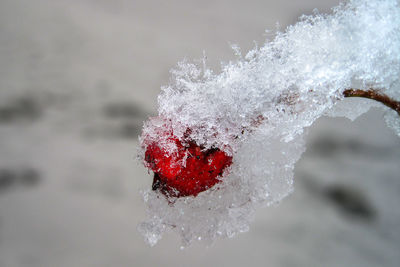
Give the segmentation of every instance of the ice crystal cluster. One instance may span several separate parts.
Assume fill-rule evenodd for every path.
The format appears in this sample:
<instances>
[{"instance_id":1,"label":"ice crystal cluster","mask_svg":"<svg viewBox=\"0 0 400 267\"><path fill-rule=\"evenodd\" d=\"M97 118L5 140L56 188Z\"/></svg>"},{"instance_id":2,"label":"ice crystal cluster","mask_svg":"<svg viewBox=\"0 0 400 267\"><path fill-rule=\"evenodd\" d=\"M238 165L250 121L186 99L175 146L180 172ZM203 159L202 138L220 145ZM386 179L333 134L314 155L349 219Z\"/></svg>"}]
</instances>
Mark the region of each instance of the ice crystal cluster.
<instances>
[{"instance_id":1,"label":"ice crystal cluster","mask_svg":"<svg viewBox=\"0 0 400 267\"><path fill-rule=\"evenodd\" d=\"M150 143L157 142L171 148L166 153L174 153L174 147L162 134L171 129L176 137L183 139L185 135L205 149L217 147L233 157L233 163L224 173L221 183L193 197L168 198L156 191L149 190L144 192L144 200L147 206L148 220L139 225L139 230L151 245L156 244L164 232L172 229L181 235L184 246L195 240L213 240L219 237L231 237L238 233L247 231L254 212L258 207L276 203L293 191L293 168L305 149L303 138L306 128L322 115L343 116L353 119L375 105L374 101L363 99L359 100L343 101L342 92L348 88L368 89L374 88L396 99L400 99L400 9L398 0L352 0L333 9L329 15L315 13L311 16L302 16L296 24L277 34L274 40L250 51L244 56L224 66L220 74L215 74L203 64L193 64L185 61L178 64L178 68L172 71L171 83L162 89L159 99L159 116L144 124L139 155L143 159L145 150ZM395 112L389 111L385 121L400 134L400 124Z\"/></svg>"}]
</instances>

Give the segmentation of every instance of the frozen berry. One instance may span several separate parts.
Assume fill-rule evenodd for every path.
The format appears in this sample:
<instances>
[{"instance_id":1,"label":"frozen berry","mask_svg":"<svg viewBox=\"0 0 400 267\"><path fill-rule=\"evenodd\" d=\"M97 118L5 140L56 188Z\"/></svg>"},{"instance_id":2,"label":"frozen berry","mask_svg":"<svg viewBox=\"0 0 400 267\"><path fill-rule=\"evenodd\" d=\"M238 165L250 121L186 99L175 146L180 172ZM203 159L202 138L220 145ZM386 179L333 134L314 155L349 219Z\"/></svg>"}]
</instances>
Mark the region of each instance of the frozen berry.
<instances>
[{"instance_id":1,"label":"frozen berry","mask_svg":"<svg viewBox=\"0 0 400 267\"><path fill-rule=\"evenodd\" d=\"M220 181L218 177L222 175L225 168L231 165L233 158L217 148L205 150L200 146L191 141L184 144L173 135L169 140L171 146L174 146L175 151L172 153L167 153L166 148L160 146L160 144L154 142L147 146L145 154L145 160L146 164L154 173L153 190L160 190L164 195L176 197L191 196L195 196L201 192L206 190L212 187Z\"/></svg>"}]
</instances>

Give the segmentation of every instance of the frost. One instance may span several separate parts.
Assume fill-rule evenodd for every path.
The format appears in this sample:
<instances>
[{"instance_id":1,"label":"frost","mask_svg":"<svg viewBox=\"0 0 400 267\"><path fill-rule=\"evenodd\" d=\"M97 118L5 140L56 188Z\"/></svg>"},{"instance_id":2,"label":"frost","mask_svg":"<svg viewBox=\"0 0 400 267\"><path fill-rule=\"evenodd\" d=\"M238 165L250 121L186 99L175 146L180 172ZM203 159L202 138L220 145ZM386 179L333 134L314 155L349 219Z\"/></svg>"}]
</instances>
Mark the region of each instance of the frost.
<instances>
[{"instance_id":1,"label":"frost","mask_svg":"<svg viewBox=\"0 0 400 267\"><path fill-rule=\"evenodd\" d=\"M293 171L295 164L305 149L303 139L306 128L322 115L343 116L353 119L377 104L370 100L343 99L342 92L348 88L379 88L382 92L399 99L400 51L400 13L399 2L395 0L380 0L370 1L354 0L334 8L331 15L316 14L312 16L302 16L298 23L277 34L274 40L252 50L245 56L224 66L220 74L215 74L203 64L196 64L185 61L178 64L177 69L171 71L171 84L165 87L159 97L159 117L151 119L145 124L141 138L141 149L139 156L144 160L144 152L149 144L155 141L171 149L166 153L174 153L173 147L164 134L171 131L181 140L190 128L189 138L206 149L216 147L233 156L233 164L225 171L222 182L196 196L168 199L157 191L148 191L144 193L148 216L148 221L140 225L139 229L151 245L155 244L165 231L172 229L181 235L183 244L188 245L195 239L212 241L218 237L232 237L237 233L247 231L255 208L279 202L293 190ZM386 117L386 122L399 133L399 121L393 112ZM235 52L240 54L240 49L235 45Z\"/></svg>"},{"instance_id":2,"label":"frost","mask_svg":"<svg viewBox=\"0 0 400 267\"><path fill-rule=\"evenodd\" d=\"M399 114L396 112L392 110L388 110L385 115L385 120L387 125L394 130L396 134L400 137L400 125Z\"/></svg>"},{"instance_id":3,"label":"frost","mask_svg":"<svg viewBox=\"0 0 400 267\"><path fill-rule=\"evenodd\" d=\"M366 112L373 107L381 107L381 104L372 100L359 98L348 98L338 102L325 113L324 115L332 117L345 117L353 121L361 115Z\"/></svg>"}]
</instances>

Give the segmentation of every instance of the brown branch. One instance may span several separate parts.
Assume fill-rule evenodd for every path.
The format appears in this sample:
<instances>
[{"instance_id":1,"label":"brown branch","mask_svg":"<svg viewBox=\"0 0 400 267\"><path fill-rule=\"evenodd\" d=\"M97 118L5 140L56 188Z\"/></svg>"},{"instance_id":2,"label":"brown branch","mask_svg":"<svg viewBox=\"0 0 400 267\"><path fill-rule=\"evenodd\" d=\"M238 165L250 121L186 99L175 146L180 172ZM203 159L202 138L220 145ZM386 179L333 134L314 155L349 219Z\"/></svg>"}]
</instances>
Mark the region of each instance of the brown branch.
<instances>
[{"instance_id":1,"label":"brown branch","mask_svg":"<svg viewBox=\"0 0 400 267\"><path fill-rule=\"evenodd\" d=\"M395 100L384 94L379 93L379 91L372 89L370 89L366 91L358 89L346 89L343 93L344 97L361 97L371 99L380 102L390 108L396 111L399 115L400 117L400 102Z\"/></svg>"}]
</instances>

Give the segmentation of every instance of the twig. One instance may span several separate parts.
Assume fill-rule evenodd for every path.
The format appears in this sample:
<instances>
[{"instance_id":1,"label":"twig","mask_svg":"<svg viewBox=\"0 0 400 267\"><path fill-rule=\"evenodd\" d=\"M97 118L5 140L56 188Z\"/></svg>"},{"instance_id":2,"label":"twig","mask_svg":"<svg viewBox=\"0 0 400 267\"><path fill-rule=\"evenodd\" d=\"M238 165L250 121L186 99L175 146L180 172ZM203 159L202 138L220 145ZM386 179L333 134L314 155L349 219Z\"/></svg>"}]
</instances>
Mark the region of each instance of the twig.
<instances>
[{"instance_id":1,"label":"twig","mask_svg":"<svg viewBox=\"0 0 400 267\"><path fill-rule=\"evenodd\" d=\"M385 105L394 110L400 115L400 102L395 100L384 94L379 93L377 90L371 89L370 89L366 91L358 89L346 89L343 93L344 97L361 97L371 99L380 102Z\"/></svg>"}]
</instances>

